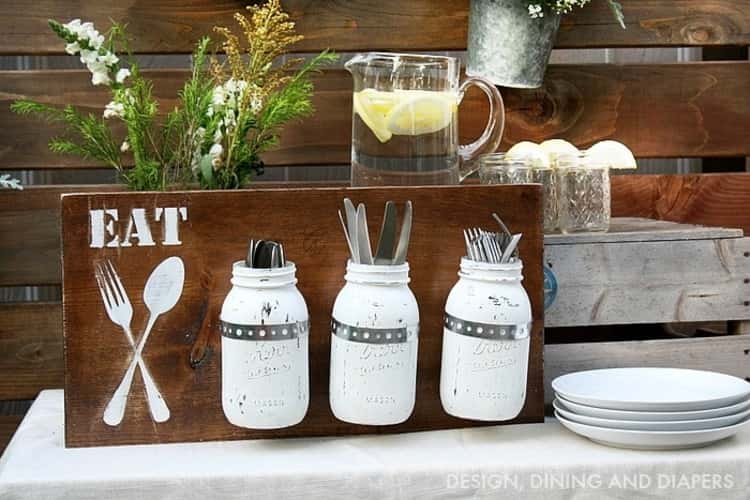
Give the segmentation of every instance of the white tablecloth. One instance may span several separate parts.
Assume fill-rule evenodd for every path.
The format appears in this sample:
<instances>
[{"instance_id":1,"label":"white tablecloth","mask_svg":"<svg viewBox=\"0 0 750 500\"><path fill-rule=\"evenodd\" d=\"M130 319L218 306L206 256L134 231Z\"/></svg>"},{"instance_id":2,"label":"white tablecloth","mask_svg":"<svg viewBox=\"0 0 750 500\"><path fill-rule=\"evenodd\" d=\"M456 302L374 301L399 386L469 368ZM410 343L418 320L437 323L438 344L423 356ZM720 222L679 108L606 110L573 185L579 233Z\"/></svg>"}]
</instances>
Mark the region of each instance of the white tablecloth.
<instances>
[{"instance_id":1,"label":"white tablecloth","mask_svg":"<svg viewBox=\"0 0 750 500\"><path fill-rule=\"evenodd\" d=\"M63 391L42 391L0 461L0 499L162 499L339 498L493 498L584 499L619 498L750 499L750 431L708 448L675 452L651 452L614 449L595 444L564 430L554 419L542 424L492 427L383 436L284 440L268 440L68 449L63 448Z\"/></svg>"}]
</instances>

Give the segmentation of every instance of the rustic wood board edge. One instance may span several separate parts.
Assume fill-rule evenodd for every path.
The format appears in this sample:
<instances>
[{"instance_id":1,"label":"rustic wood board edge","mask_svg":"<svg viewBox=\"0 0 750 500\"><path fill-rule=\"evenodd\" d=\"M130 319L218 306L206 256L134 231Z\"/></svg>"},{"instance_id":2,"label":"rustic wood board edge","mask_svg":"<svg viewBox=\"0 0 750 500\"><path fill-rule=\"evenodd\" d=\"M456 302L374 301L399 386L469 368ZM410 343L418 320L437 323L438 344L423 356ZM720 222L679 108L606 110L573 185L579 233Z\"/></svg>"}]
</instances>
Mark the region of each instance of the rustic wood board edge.
<instances>
[{"instance_id":1,"label":"rustic wood board edge","mask_svg":"<svg viewBox=\"0 0 750 500\"><path fill-rule=\"evenodd\" d=\"M70 242L70 236L88 234L88 229L80 214L75 220L70 217L76 209L93 207L92 200L98 200L110 208L128 200L173 200L177 198L188 199L192 197L228 197L235 201L249 194L253 197L290 195L295 196L333 196L340 201L346 194L357 200L366 201L373 197L379 200L423 197L421 205L415 203L415 210L426 206L426 199L438 206L449 203L451 198L461 199L466 203L465 210L474 209L476 205L466 200L488 201L487 225L492 224L489 207L505 207L514 212L506 216L518 227L523 220L526 236L522 253L534 252L524 257L528 272L525 281L526 287L534 283L531 295L534 312L534 326L532 336L532 355L530 361L526 406L518 418L507 423L538 422L543 418L542 369L543 321L541 275L542 239L541 230L541 190L537 185L515 186L474 186L395 188L388 189L327 187L307 188L268 188L217 193L201 191L156 193L137 193L67 194L62 196L63 232L63 254L67 263L71 255L81 263L88 257ZM212 434L202 429L198 432L190 431L186 437L185 429L177 427L173 432L165 431L157 435L157 439L144 439L144 434L122 432L102 438L85 425L76 425L75 419L71 419L71 408L77 404L71 387L75 382L71 369L76 351L71 346L71 329L74 323L72 312L71 275L67 269L63 276L64 293L63 300L65 337L66 391L65 395L66 413L66 446L86 446L223 439L238 439L284 437L321 436L344 434L372 434L415 431L484 425L495 425L495 423L472 422L451 417L443 413L439 405L434 377L424 382L432 393L429 408L438 409L426 420L419 416L421 422L414 422L420 411L420 398L427 399L424 395L418 396L416 412L404 424L379 428L353 425L335 421L325 427L305 427L305 421L297 426L277 431L252 431L230 427L221 413L222 431ZM429 337L420 336L420 364L430 347ZM458 259L450 258L456 261L450 272L450 286L446 287L445 294L455 281ZM311 405L306 420L311 418L316 392L311 386ZM139 414L145 412L143 402L136 401L127 404L136 406ZM98 292L89 291L91 303L99 301ZM529 210L538 212L539 217L528 218ZM152 376L159 377L159 367L152 368ZM89 398L85 403L104 406ZM327 390L324 401L319 401L327 410ZM129 277L123 273L123 279L127 289ZM379 227L379 221L375 220L370 227ZM412 278L417 272L417 266L413 265ZM418 392L423 389L418 376ZM213 349L213 356L218 356L218 349ZM311 384L314 370L311 361ZM415 292L419 296L418 285L414 285ZM218 387L218 379L210 382ZM419 224L415 218L415 232ZM516 195L505 195L517 190ZM97 326L104 325L99 318ZM338 219L335 220L338 234ZM507 205L516 201L518 205ZM314 351L311 344L311 358ZM507 191L499 196L501 190ZM310 302L308 294L303 292ZM529 207L521 210L521 206Z\"/></svg>"},{"instance_id":2,"label":"rustic wood board edge","mask_svg":"<svg viewBox=\"0 0 750 500\"><path fill-rule=\"evenodd\" d=\"M740 238L744 236L744 231L740 228L730 228L688 224L637 217L612 217L609 232L594 233L552 234L545 234L544 238L545 246L556 245L571 245L587 243L614 243L657 241L667 242L674 241L734 238Z\"/></svg>"}]
</instances>

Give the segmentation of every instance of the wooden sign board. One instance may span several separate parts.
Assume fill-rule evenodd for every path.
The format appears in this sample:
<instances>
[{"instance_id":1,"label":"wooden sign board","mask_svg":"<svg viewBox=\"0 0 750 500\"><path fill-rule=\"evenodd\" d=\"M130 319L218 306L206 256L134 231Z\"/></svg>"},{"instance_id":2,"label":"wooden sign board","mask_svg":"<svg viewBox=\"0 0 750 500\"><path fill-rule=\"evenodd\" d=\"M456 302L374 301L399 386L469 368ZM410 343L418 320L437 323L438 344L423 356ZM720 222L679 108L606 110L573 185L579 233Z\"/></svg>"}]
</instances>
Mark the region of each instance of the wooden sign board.
<instances>
[{"instance_id":1,"label":"wooden sign board","mask_svg":"<svg viewBox=\"0 0 750 500\"><path fill-rule=\"evenodd\" d=\"M224 192L117 193L64 195L62 202L66 446L80 446L404 432L480 425L446 415L440 404L439 389L443 313L447 295L456 281L460 258L465 254L462 230L469 227L495 228L491 213L498 212L514 232L523 232L520 250L524 265L524 284L530 296L534 315L526 405L516 422L539 422L544 418L542 377L543 315L541 196L539 185L394 188L340 188L258 189ZM402 424L383 427L353 425L335 419L329 407L328 386L331 311L336 296L343 285L348 250L337 213L345 197L367 204L372 240L381 224L385 201L413 202L414 216L409 258L412 289L418 300L421 318L419 338L416 408L410 418ZM310 311L310 407L301 424L280 430L249 430L230 425L221 408L221 344L218 324L221 305L229 290L232 263L245 258L249 238L283 241L287 258L296 263L298 284ZM169 410L169 419L158 424L149 412L141 370L135 370L122 421L115 426L105 423L105 409L128 369L134 350L152 315L157 315L141 357ZM175 306L159 315L155 304L144 304L144 287L153 270L172 256L184 263L184 286ZM118 275L133 310L106 311L96 276L96 266L110 266ZM132 344L121 325L129 322L132 332Z\"/></svg>"}]
</instances>

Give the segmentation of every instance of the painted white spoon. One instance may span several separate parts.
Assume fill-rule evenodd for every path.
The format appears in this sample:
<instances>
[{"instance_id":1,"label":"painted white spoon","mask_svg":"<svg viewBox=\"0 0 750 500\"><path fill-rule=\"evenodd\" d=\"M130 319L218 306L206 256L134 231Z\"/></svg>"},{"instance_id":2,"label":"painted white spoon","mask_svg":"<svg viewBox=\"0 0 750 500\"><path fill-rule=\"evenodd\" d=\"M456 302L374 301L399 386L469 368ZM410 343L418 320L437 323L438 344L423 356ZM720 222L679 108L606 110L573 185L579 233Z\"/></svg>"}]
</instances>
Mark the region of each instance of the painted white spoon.
<instances>
[{"instance_id":1,"label":"painted white spoon","mask_svg":"<svg viewBox=\"0 0 750 500\"><path fill-rule=\"evenodd\" d=\"M135 370L151 331L158 317L172 309L177 303L182 293L184 282L184 265L182 259L178 257L169 257L163 261L153 270L146 283L143 294L144 302L150 313L149 319L145 330L139 342L128 367L121 381L105 409L103 419L106 424L112 426L119 425L123 418ZM163 422L169 419L170 413L167 405L155 405L151 404L152 418L157 422Z\"/></svg>"}]
</instances>

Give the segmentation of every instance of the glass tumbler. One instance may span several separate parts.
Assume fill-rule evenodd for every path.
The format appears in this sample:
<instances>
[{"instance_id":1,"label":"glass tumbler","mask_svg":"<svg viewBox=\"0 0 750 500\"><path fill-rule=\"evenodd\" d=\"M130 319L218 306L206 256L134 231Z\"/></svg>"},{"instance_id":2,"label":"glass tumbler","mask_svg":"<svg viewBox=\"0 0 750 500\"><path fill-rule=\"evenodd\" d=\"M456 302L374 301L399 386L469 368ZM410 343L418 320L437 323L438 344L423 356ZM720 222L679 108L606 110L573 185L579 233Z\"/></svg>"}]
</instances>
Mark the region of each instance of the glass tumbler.
<instances>
[{"instance_id":1,"label":"glass tumbler","mask_svg":"<svg viewBox=\"0 0 750 500\"><path fill-rule=\"evenodd\" d=\"M609 228L611 213L610 179L609 164L592 160L584 154L578 155L564 155L557 158L556 167L558 186L558 195L559 227L562 233L587 232L606 232Z\"/></svg>"},{"instance_id":2,"label":"glass tumbler","mask_svg":"<svg viewBox=\"0 0 750 500\"><path fill-rule=\"evenodd\" d=\"M480 156L479 161L479 175L481 183L490 185L495 184L526 184L534 182L533 177L532 167L525 159L508 159L504 153L494 153Z\"/></svg>"},{"instance_id":3,"label":"glass tumbler","mask_svg":"<svg viewBox=\"0 0 750 500\"><path fill-rule=\"evenodd\" d=\"M545 234L554 233L558 228L558 199L557 176L554 169L550 167L534 167L532 173L532 182L541 184L543 196L543 210L544 214L543 223L543 230Z\"/></svg>"}]
</instances>

